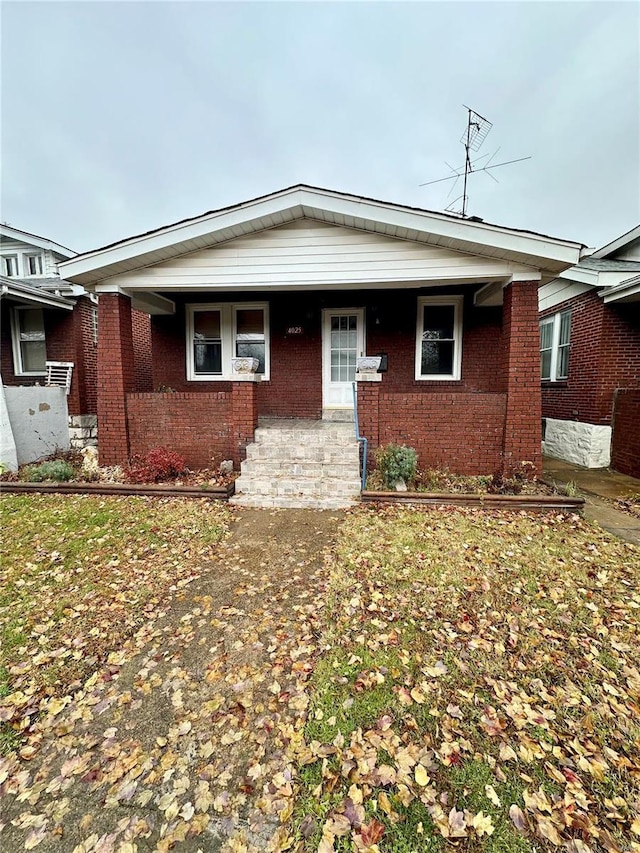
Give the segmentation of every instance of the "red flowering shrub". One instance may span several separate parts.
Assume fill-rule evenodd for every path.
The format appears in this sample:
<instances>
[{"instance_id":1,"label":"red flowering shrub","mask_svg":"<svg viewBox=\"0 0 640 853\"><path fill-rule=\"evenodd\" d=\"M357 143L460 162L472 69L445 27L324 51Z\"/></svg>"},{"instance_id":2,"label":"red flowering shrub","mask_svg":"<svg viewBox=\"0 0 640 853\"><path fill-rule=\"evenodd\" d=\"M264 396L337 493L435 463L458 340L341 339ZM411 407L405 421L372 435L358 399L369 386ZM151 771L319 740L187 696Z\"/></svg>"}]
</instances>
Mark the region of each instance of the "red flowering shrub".
<instances>
[{"instance_id":1,"label":"red flowering shrub","mask_svg":"<svg viewBox=\"0 0 640 853\"><path fill-rule=\"evenodd\" d=\"M161 482L169 480L181 475L185 469L185 461L180 455L165 448L161 447L152 449L145 457L134 457L127 472L127 477L131 483L140 483Z\"/></svg>"}]
</instances>

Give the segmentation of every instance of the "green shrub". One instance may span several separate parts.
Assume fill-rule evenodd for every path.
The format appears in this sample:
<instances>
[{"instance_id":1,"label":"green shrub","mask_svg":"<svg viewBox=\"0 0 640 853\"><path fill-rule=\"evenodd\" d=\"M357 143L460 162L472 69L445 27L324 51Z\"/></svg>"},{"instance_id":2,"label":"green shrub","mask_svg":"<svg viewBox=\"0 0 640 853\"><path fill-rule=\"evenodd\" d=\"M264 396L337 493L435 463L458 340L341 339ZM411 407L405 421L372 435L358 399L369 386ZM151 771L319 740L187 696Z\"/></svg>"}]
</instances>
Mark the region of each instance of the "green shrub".
<instances>
[{"instance_id":1,"label":"green shrub","mask_svg":"<svg viewBox=\"0 0 640 853\"><path fill-rule=\"evenodd\" d=\"M417 467L417 455L416 450L404 445L400 446L391 444L379 448L376 452L375 457L377 467L381 474L386 488L393 489L400 480L408 484L412 483L415 478Z\"/></svg>"},{"instance_id":2,"label":"green shrub","mask_svg":"<svg viewBox=\"0 0 640 853\"><path fill-rule=\"evenodd\" d=\"M30 465L25 467L21 473L21 479L30 482L42 482L46 481L65 482L73 479L75 473L75 469L70 463L60 459L42 462L38 465Z\"/></svg>"}]
</instances>

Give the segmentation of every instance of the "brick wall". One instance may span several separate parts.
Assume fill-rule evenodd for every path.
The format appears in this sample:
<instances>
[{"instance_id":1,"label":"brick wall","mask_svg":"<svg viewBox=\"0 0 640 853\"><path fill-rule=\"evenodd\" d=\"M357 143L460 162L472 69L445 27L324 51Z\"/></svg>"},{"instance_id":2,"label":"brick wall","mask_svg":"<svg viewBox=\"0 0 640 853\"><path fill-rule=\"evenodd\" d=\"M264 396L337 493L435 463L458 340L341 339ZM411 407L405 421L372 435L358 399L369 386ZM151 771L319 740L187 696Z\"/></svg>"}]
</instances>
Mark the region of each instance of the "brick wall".
<instances>
[{"instance_id":1,"label":"brick wall","mask_svg":"<svg viewBox=\"0 0 640 853\"><path fill-rule=\"evenodd\" d=\"M45 331L47 359L57 361L69 361L74 363L71 389L67 400L69 413L73 415L88 414L95 414L97 410L96 388L97 368L97 349L93 341L92 312L94 306L88 297L79 297L72 312L62 309L43 308ZM16 376L14 368L11 335L11 311L5 309L3 304L1 327L1 342L0 346L2 378L5 385L30 385L44 381L44 377L34 377Z\"/></svg>"},{"instance_id":2,"label":"brick wall","mask_svg":"<svg viewBox=\"0 0 640 853\"><path fill-rule=\"evenodd\" d=\"M223 459L232 458L231 438L231 396L229 392L220 391L212 393L133 393L127 395L127 414L130 450L131 455L144 455L154 448L165 447L178 453L184 457L188 468L211 467L214 458L216 466Z\"/></svg>"},{"instance_id":3,"label":"brick wall","mask_svg":"<svg viewBox=\"0 0 640 853\"><path fill-rule=\"evenodd\" d=\"M150 315L132 308L132 338L135 368L135 387L139 392L153 391L151 320Z\"/></svg>"},{"instance_id":4,"label":"brick wall","mask_svg":"<svg viewBox=\"0 0 640 853\"><path fill-rule=\"evenodd\" d=\"M541 444L541 401L537 282L512 282L504 290L502 349L502 374L506 381L506 406L504 426L503 465L506 470L524 461L532 462L540 474L542 465Z\"/></svg>"},{"instance_id":5,"label":"brick wall","mask_svg":"<svg viewBox=\"0 0 640 853\"><path fill-rule=\"evenodd\" d=\"M611 459L611 467L615 470L640 479L640 389L629 389L627 390L618 390L614 395Z\"/></svg>"},{"instance_id":6,"label":"brick wall","mask_svg":"<svg viewBox=\"0 0 640 853\"><path fill-rule=\"evenodd\" d=\"M101 466L125 463L130 455L126 407L126 395L135 390L135 371L132 332L131 304L129 298L118 294L101 294L99 298L98 371L98 421L99 455Z\"/></svg>"},{"instance_id":7,"label":"brick wall","mask_svg":"<svg viewBox=\"0 0 640 853\"><path fill-rule=\"evenodd\" d=\"M541 313L542 318L566 310L571 310L571 329L569 363L569 375L566 381L542 383L542 417L580 421L600 425L609 425L611 421L614 392L616 388L640 388L640 306L636 303L623 304L619 306L605 305L594 289Z\"/></svg>"},{"instance_id":8,"label":"brick wall","mask_svg":"<svg viewBox=\"0 0 640 853\"><path fill-rule=\"evenodd\" d=\"M422 393L387 393L381 391L379 399L379 427L376 444L404 444L416 448L421 468L449 468L453 473L490 474L500 468L503 442L503 428L505 416L506 395L493 393L454 393L450 392Z\"/></svg>"}]
</instances>

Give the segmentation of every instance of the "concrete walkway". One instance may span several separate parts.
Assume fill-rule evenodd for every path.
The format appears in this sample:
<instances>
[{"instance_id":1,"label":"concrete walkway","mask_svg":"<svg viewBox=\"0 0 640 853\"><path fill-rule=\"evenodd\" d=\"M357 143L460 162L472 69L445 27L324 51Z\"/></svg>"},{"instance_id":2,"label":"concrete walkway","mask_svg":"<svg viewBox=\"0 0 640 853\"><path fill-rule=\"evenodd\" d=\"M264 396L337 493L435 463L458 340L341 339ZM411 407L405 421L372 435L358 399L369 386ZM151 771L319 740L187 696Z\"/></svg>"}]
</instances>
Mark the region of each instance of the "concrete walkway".
<instances>
[{"instance_id":1,"label":"concrete walkway","mask_svg":"<svg viewBox=\"0 0 640 853\"><path fill-rule=\"evenodd\" d=\"M585 499L584 515L588 519L594 521L611 533L626 541L640 545L640 520L615 508L611 501L627 499L635 495L640 495L640 480L632 477L605 469L587 469L577 465L548 457L543 458L543 477L549 482L564 486L568 483L574 483Z\"/></svg>"}]
</instances>

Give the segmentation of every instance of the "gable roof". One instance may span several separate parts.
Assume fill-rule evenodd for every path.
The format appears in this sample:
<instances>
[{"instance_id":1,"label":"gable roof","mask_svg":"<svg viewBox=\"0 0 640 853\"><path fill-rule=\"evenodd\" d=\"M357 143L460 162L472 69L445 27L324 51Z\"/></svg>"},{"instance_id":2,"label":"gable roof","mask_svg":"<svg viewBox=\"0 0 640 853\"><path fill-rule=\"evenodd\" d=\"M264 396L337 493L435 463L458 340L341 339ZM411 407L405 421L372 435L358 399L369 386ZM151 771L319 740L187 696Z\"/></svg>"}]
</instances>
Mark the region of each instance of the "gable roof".
<instances>
[{"instance_id":1,"label":"gable roof","mask_svg":"<svg viewBox=\"0 0 640 853\"><path fill-rule=\"evenodd\" d=\"M75 256L75 252L51 240L13 227L0 222L0 235L16 241L24 242L42 249L49 250L65 258L71 258Z\"/></svg>"},{"instance_id":2,"label":"gable roof","mask_svg":"<svg viewBox=\"0 0 640 853\"><path fill-rule=\"evenodd\" d=\"M115 275L159 263L170 258L216 245L243 236L305 218L379 234L398 239L425 243L465 253L531 265L555 275L579 261L583 244L552 238L538 233L494 225L484 222L300 184L234 205L211 211L81 254L61 264L60 268L65 277L79 283L90 285Z\"/></svg>"},{"instance_id":3,"label":"gable roof","mask_svg":"<svg viewBox=\"0 0 640 853\"><path fill-rule=\"evenodd\" d=\"M636 240L640 239L640 224L630 230L599 249L592 253L590 257L597 259L603 259L608 257Z\"/></svg>"}]
</instances>

